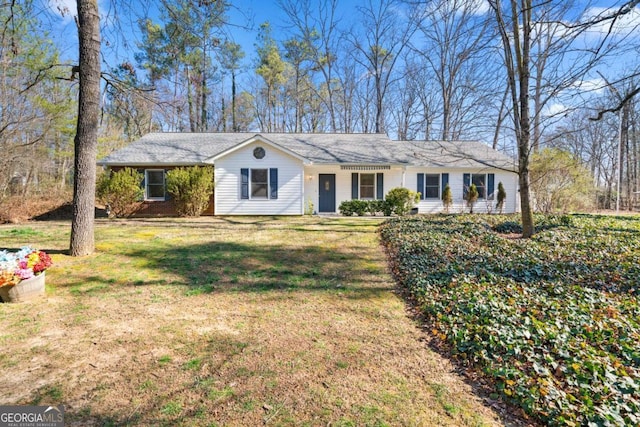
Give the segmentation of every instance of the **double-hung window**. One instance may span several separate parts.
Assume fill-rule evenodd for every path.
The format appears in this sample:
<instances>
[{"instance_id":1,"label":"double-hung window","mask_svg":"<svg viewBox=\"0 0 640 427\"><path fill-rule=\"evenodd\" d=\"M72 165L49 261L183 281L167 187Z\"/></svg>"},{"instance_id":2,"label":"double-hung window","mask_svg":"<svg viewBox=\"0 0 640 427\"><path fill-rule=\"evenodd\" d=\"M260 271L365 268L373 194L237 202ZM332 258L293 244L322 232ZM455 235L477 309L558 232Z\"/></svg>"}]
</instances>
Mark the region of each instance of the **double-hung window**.
<instances>
[{"instance_id":1,"label":"double-hung window","mask_svg":"<svg viewBox=\"0 0 640 427\"><path fill-rule=\"evenodd\" d=\"M240 199L263 200L278 199L278 168L243 168L241 171L241 190Z\"/></svg>"},{"instance_id":2,"label":"double-hung window","mask_svg":"<svg viewBox=\"0 0 640 427\"><path fill-rule=\"evenodd\" d=\"M472 183L476 186L478 193L478 199L494 200L494 192L495 174L491 173L485 174L479 173L469 174L467 173L463 175L464 188L464 192L463 196L466 198L467 193L470 186Z\"/></svg>"},{"instance_id":3,"label":"double-hung window","mask_svg":"<svg viewBox=\"0 0 640 427\"><path fill-rule=\"evenodd\" d=\"M440 174L425 174L425 186L424 191L425 199L439 199L440 193Z\"/></svg>"},{"instance_id":4,"label":"double-hung window","mask_svg":"<svg viewBox=\"0 0 640 427\"><path fill-rule=\"evenodd\" d=\"M471 177L471 182L476 186L478 193L478 198L481 199L485 199L486 197L486 175L484 174L472 174Z\"/></svg>"},{"instance_id":5,"label":"double-hung window","mask_svg":"<svg viewBox=\"0 0 640 427\"><path fill-rule=\"evenodd\" d=\"M417 173L417 184L416 189L420 194L420 200L439 200L441 196L442 191L449 181L449 173Z\"/></svg>"},{"instance_id":6,"label":"double-hung window","mask_svg":"<svg viewBox=\"0 0 640 427\"><path fill-rule=\"evenodd\" d=\"M251 183L251 199L268 199L268 169L250 169Z\"/></svg>"},{"instance_id":7,"label":"double-hung window","mask_svg":"<svg viewBox=\"0 0 640 427\"><path fill-rule=\"evenodd\" d=\"M145 172L145 200L165 200L165 171L162 169L146 169Z\"/></svg>"},{"instance_id":8,"label":"double-hung window","mask_svg":"<svg viewBox=\"0 0 640 427\"><path fill-rule=\"evenodd\" d=\"M380 200L384 198L384 173L352 173L352 199L369 200L380 199Z\"/></svg>"},{"instance_id":9,"label":"double-hung window","mask_svg":"<svg viewBox=\"0 0 640 427\"><path fill-rule=\"evenodd\" d=\"M360 199L375 199L375 174L371 173L361 173L360 176L360 188L359 192L360 196Z\"/></svg>"}]
</instances>

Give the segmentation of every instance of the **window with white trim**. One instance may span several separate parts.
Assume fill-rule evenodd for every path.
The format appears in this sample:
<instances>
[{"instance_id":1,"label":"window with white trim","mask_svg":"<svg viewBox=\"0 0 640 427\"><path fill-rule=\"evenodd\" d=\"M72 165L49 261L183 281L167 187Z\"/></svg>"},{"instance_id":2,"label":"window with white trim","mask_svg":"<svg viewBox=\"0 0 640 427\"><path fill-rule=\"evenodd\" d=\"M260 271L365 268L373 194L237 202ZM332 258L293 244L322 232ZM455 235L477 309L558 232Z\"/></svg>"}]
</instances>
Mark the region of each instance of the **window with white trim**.
<instances>
[{"instance_id":1,"label":"window with white trim","mask_svg":"<svg viewBox=\"0 0 640 427\"><path fill-rule=\"evenodd\" d=\"M165 171L162 169L145 169L145 200L165 200Z\"/></svg>"},{"instance_id":2,"label":"window with white trim","mask_svg":"<svg viewBox=\"0 0 640 427\"><path fill-rule=\"evenodd\" d=\"M267 199L269 192L268 169L250 169L251 199Z\"/></svg>"},{"instance_id":3,"label":"window with white trim","mask_svg":"<svg viewBox=\"0 0 640 427\"><path fill-rule=\"evenodd\" d=\"M477 189L478 193L478 199L484 199L486 196L486 174L472 174L471 177L471 183L475 185Z\"/></svg>"},{"instance_id":4,"label":"window with white trim","mask_svg":"<svg viewBox=\"0 0 640 427\"><path fill-rule=\"evenodd\" d=\"M360 189L359 191L360 199L375 199L375 195L376 193L375 189L376 175L373 173L360 173Z\"/></svg>"},{"instance_id":5,"label":"window with white trim","mask_svg":"<svg viewBox=\"0 0 640 427\"><path fill-rule=\"evenodd\" d=\"M425 178L424 199L439 199L440 195L440 174L425 174Z\"/></svg>"},{"instance_id":6,"label":"window with white trim","mask_svg":"<svg viewBox=\"0 0 640 427\"><path fill-rule=\"evenodd\" d=\"M240 199L265 200L269 200L278 199L278 168L262 168L258 169L242 168L240 172Z\"/></svg>"}]
</instances>

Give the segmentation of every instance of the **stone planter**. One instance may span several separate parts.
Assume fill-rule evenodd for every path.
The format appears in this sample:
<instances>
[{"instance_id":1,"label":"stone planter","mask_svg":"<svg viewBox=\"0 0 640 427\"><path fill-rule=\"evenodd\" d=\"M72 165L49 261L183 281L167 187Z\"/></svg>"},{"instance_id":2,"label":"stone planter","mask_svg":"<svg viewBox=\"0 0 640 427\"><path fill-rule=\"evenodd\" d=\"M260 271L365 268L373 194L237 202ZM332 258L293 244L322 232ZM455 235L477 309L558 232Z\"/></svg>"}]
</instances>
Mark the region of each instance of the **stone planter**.
<instances>
[{"instance_id":1,"label":"stone planter","mask_svg":"<svg viewBox=\"0 0 640 427\"><path fill-rule=\"evenodd\" d=\"M4 286L0 287L0 297L4 303L13 302L23 302L42 297L45 293L45 272L40 273L40 274L29 279L23 280L15 286Z\"/></svg>"}]
</instances>

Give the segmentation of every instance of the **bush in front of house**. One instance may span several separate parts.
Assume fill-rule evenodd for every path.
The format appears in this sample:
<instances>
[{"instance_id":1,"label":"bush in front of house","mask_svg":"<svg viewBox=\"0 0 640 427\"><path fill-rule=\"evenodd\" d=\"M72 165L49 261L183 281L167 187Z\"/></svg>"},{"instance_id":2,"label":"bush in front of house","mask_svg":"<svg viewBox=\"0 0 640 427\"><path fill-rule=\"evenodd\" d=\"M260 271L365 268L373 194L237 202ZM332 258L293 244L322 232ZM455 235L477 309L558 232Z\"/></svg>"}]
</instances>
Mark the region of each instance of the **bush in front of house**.
<instances>
[{"instance_id":1,"label":"bush in front of house","mask_svg":"<svg viewBox=\"0 0 640 427\"><path fill-rule=\"evenodd\" d=\"M445 213L449 213L451 207L453 203L453 198L452 194L451 189L448 183L447 183L444 188L442 192L442 201L444 208Z\"/></svg>"},{"instance_id":2,"label":"bush in front of house","mask_svg":"<svg viewBox=\"0 0 640 427\"><path fill-rule=\"evenodd\" d=\"M344 201L340 204L339 209L340 213L345 216L353 216L354 214L358 216L363 216L367 213L371 213L371 207L370 203L375 201L361 200L356 199ZM371 214L375 216L375 213Z\"/></svg>"},{"instance_id":3,"label":"bush in front of house","mask_svg":"<svg viewBox=\"0 0 640 427\"><path fill-rule=\"evenodd\" d=\"M361 200L355 199L341 202L341 203L338 209L341 214L345 216L351 216L355 215L359 216L363 216L367 214L374 216L381 214L387 216L391 215L390 205L388 204L386 200Z\"/></svg>"},{"instance_id":4,"label":"bush in front of house","mask_svg":"<svg viewBox=\"0 0 640 427\"><path fill-rule=\"evenodd\" d=\"M195 166L192 167L177 168L167 172L166 179L167 191L173 198L176 210L180 216L185 216L192 217L201 215L208 205L211 197L214 186L213 167Z\"/></svg>"},{"instance_id":5,"label":"bush in front of house","mask_svg":"<svg viewBox=\"0 0 640 427\"><path fill-rule=\"evenodd\" d=\"M471 184L466 195L465 199L469 208L469 213L473 213L473 210L474 206L478 199L479 195L477 188L475 184Z\"/></svg>"},{"instance_id":6,"label":"bush in front of house","mask_svg":"<svg viewBox=\"0 0 640 427\"><path fill-rule=\"evenodd\" d=\"M381 214L385 216L390 216L393 214L400 216L407 215L419 200L419 193L414 192L405 188L394 188L387 193L385 200L358 200L358 199L342 201L338 209L341 214L345 216L363 216L367 214L374 216Z\"/></svg>"},{"instance_id":7,"label":"bush in front of house","mask_svg":"<svg viewBox=\"0 0 640 427\"><path fill-rule=\"evenodd\" d=\"M144 195L144 191L141 185L144 178L143 174L132 168L125 168L116 172L108 171L101 175L98 180L96 186L96 195L99 201L109 206L111 215L118 217L123 217L130 216L135 210L136 205Z\"/></svg>"},{"instance_id":8,"label":"bush in front of house","mask_svg":"<svg viewBox=\"0 0 640 427\"><path fill-rule=\"evenodd\" d=\"M391 212L399 216L403 216L409 213L419 201L420 194L403 187L398 187L390 190L386 195L385 200L390 207Z\"/></svg>"}]
</instances>

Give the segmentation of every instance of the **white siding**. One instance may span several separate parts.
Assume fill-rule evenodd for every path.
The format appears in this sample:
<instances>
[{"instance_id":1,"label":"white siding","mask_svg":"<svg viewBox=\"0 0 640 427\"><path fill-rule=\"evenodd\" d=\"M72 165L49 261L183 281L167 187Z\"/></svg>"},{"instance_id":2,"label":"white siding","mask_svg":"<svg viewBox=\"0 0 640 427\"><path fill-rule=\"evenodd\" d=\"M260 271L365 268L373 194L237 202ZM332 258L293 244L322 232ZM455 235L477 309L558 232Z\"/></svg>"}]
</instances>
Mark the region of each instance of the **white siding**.
<instances>
[{"instance_id":1,"label":"white siding","mask_svg":"<svg viewBox=\"0 0 640 427\"><path fill-rule=\"evenodd\" d=\"M383 194L387 194L390 189L402 186L403 172L403 168L393 166L389 169L343 170L340 165L314 165L305 167L304 174L305 187L304 196L305 204L310 200L313 204L316 213L319 205L318 195L319 191L319 183L318 178L319 174L335 174L336 178L336 211L337 213L340 203L346 200L351 200L351 185L352 173L383 173Z\"/></svg>"},{"instance_id":2,"label":"white siding","mask_svg":"<svg viewBox=\"0 0 640 427\"><path fill-rule=\"evenodd\" d=\"M507 194L503 211L505 213L513 213L518 211L519 204L518 183L517 174L503 171L496 169L465 169L427 168L409 167L406 173L406 187L417 192L417 173L436 174L449 173L449 185L451 189L453 198L453 204L450 209L450 213L457 213L468 212L469 210L463 198L463 174L468 173L472 174L477 173L487 174L491 173L495 174L494 193L497 194L498 183L502 182ZM421 200L418 205L419 213L436 213L444 211L441 199L437 199ZM492 200L479 199L474 207L474 212L480 213L495 212L496 199Z\"/></svg>"},{"instance_id":3,"label":"white siding","mask_svg":"<svg viewBox=\"0 0 640 427\"><path fill-rule=\"evenodd\" d=\"M267 144L257 141L230 153L215 161L215 215L303 215L303 165L302 161ZM241 199L241 168L278 169L278 199L261 200ZM265 157L259 160L253 157L253 150L258 146L264 147L266 153Z\"/></svg>"}]
</instances>

